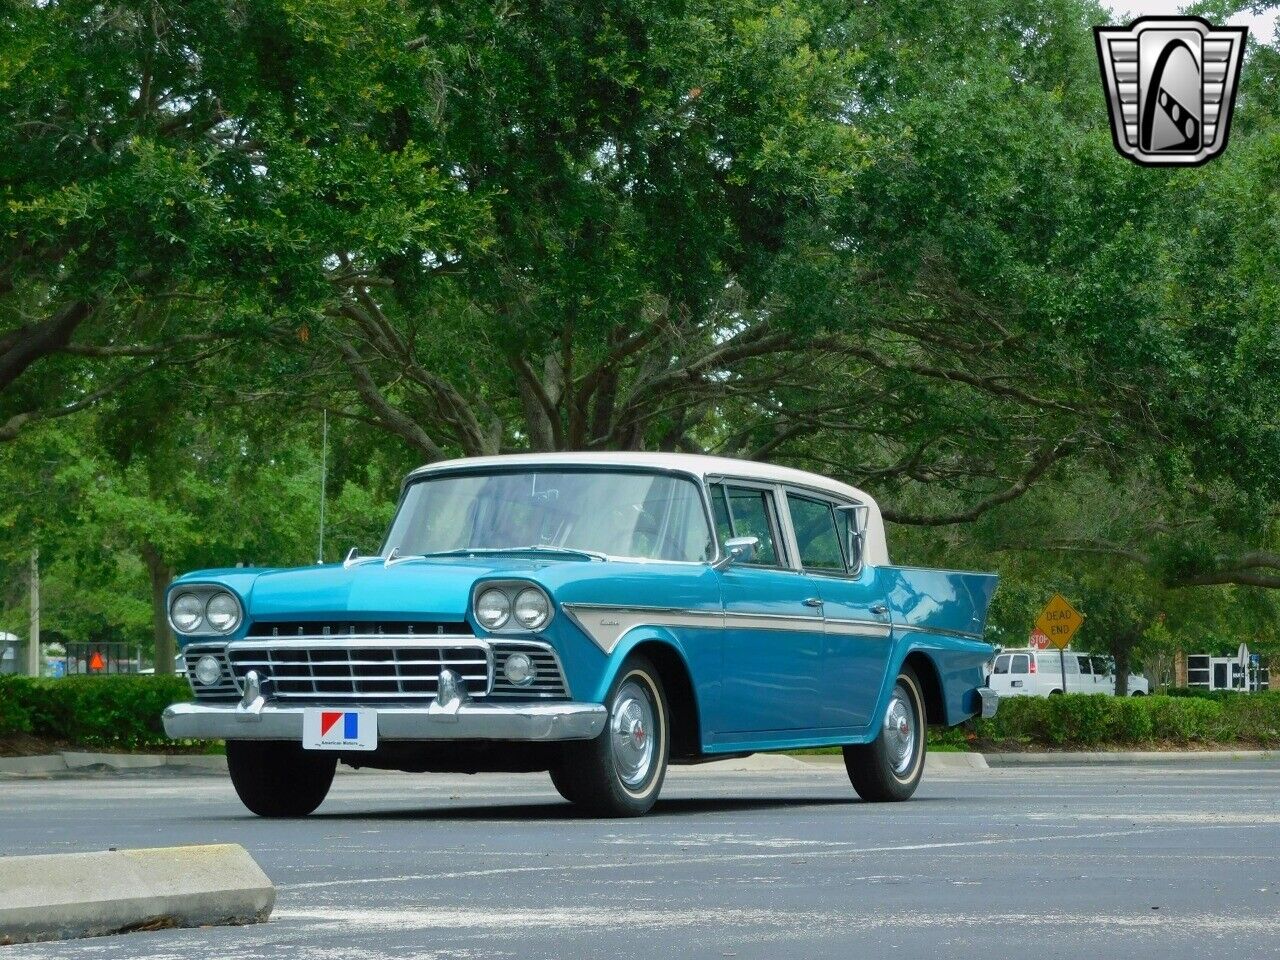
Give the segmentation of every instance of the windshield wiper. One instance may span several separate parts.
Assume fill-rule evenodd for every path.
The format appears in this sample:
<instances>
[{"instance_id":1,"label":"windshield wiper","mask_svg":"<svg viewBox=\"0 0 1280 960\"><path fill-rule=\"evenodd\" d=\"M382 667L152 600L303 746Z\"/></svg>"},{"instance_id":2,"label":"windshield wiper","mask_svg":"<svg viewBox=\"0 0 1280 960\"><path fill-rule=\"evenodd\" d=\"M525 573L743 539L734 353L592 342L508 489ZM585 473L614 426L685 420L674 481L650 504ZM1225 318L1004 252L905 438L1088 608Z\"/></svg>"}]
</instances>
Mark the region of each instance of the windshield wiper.
<instances>
[{"instance_id":1,"label":"windshield wiper","mask_svg":"<svg viewBox=\"0 0 1280 960\"><path fill-rule=\"evenodd\" d=\"M585 557L594 560L604 561L608 559L607 555L601 552L578 548L568 548L542 544L535 545L504 547L471 547L432 552L419 556L436 557L536 552Z\"/></svg>"}]
</instances>

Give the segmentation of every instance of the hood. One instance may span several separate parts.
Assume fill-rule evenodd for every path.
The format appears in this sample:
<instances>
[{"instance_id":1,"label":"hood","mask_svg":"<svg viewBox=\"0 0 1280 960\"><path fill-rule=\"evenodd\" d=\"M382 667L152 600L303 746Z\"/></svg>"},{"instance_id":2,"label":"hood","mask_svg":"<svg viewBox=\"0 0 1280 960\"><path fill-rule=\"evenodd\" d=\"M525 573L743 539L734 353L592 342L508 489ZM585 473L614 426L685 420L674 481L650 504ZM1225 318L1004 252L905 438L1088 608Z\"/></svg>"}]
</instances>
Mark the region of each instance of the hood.
<instances>
[{"instance_id":1,"label":"hood","mask_svg":"<svg viewBox=\"0 0 1280 960\"><path fill-rule=\"evenodd\" d=\"M267 571L256 577L245 598L249 620L377 619L381 618L462 621L468 612L472 588L477 580L496 574L527 578L553 561L500 557L411 560L387 567L376 561L345 568L342 564Z\"/></svg>"}]
</instances>

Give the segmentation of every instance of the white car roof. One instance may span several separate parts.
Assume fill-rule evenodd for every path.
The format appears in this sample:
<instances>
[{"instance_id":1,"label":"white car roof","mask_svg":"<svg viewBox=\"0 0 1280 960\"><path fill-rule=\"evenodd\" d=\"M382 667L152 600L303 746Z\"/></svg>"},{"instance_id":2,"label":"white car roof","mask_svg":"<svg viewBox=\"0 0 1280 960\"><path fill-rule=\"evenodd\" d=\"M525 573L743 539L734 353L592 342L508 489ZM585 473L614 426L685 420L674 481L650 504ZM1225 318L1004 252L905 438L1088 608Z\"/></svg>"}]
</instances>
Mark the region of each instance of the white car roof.
<instances>
[{"instance_id":1,"label":"white car roof","mask_svg":"<svg viewBox=\"0 0 1280 960\"><path fill-rule=\"evenodd\" d=\"M875 499L860 489L814 473L767 463L702 455L641 452L561 452L520 454L447 460L423 466L410 473L409 478L461 468L482 469L489 467L513 467L596 466L633 467L681 471L703 478L720 476L807 487L841 499L864 504L868 507L867 532L864 560L872 565L889 565L889 559L881 512Z\"/></svg>"}]
</instances>

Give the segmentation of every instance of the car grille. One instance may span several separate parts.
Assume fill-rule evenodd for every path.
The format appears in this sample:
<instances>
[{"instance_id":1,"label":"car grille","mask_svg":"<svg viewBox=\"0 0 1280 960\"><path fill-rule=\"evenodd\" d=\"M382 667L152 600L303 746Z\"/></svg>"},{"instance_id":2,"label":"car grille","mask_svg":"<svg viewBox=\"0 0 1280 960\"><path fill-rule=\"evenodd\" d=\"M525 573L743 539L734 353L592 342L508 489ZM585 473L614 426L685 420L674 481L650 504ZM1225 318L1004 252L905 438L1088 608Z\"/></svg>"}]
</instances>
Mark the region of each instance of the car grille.
<instances>
[{"instance_id":1,"label":"car grille","mask_svg":"<svg viewBox=\"0 0 1280 960\"><path fill-rule=\"evenodd\" d=\"M189 647L184 652L185 665L188 682L194 695L200 700L215 702L234 702L240 698L241 693L221 646L209 648ZM221 679L216 685L206 686L195 682L195 667L200 658L206 655L212 655L219 661L222 669Z\"/></svg>"},{"instance_id":2,"label":"car grille","mask_svg":"<svg viewBox=\"0 0 1280 960\"><path fill-rule=\"evenodd\" d=\"M399 700L430 699L436 695L440 672L446 668L456 672L471 697L482 697L488 693L490 663L487 645L458 638L423 640L406 637L341 638L317 638L243 641L232 644L227 652L235 678L242 682L251 669L270 682L268 697L278 700Z\"/></svg>"},{"instance_id":3,"label":"car grille","mask_svg":"<svg viewBox=\"0 0 1280 960\"><path fill-rule=\"evenodd\" d=\"M513 641L494 641L493 645L494 661L494 681L490 697L501 700L530 699L568 699L568 690L558 658L550 647L540 643ZM536 676L531 684L521 687L507 681L502 669L506 657L515 652L522 652L530 657L536 668Z\"/></svg>"},{"instance_id":4,"label":"car grille","mask_svg":"<svg viewBox=\"0 0 1280 960\"><path fill-rule=\"evenodd\" d=\"M460 631L449 634L348 634L346 625L333 625L329 634L295 633L298 624L266 624L268 630L286 626L279 636L263 635L264 625L254 624L247 638L226 646L191 647L184 653L188 677L194 696L202 702L234 702L240 698L246 674L252 669L269 682L264 691L269 700L304 702L366 701L372 704L427 700L435 698L440 670L447 668L459 675L471 697L506 701L569 699L569 690L557 654L546 643L518 640L482 641ZM522 688L507 681L501 669L506 657L518 651L529 655L537 671L532 683ZM194 666L205 653L218 657L224 670L218 684L207 687L194 682ZM314 631L318 624L303 624L304 628Z\"/></svg>"}]
</instances>

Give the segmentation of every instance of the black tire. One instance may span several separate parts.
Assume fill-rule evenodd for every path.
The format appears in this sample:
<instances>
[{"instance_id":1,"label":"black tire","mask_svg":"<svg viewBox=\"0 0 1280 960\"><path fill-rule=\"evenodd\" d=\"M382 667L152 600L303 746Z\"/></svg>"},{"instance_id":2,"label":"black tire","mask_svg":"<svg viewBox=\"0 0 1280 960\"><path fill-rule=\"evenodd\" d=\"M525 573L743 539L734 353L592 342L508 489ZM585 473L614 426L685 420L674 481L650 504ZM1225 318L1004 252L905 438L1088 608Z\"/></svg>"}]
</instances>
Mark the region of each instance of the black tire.
<instances>
[{"instance_id":1,"label":"black tire","mask_svg":"<svg viewBox=\"0 0 1280 960\"><path fill-rule=\"evenodd\" d=\"M1054 689L1049 691L1049 696L1058 696L1063 695L1063 691L1060 689Z\"/></svg>"},{"instance_id":2,"label":"black tire","mask_svg":"<svg viewBox=\"0 0 1280 960\"><path fill-rule=\"evenodd\" d=\"M1140 690L1136 690L1131 693L1130 696L1134 697L1138 697L1147 696L1144 692Z\"/></svg>"},{"instance_id":3,"label":"black tire","mask_svg":"<svg viewBox=\"0 0 1280 960\"><path fill-rule=\"evenodd\" d=\"M301 745L294 742L229 740L226 744L227 764L233 785L243 804L256 815L269 818L302 817L314 811L326 797L335 774L337 758L334 754L303 750Z\"/></svg>"},{"instance_id":4,"label":"black tire","mask_svg":"<svg viewBox=\"0 0 1280 960\"><path fill-rule=\"evenodd\" d=\"M633 656L625 662L604 701L611 711L604 731L595 740L566 742L561 762L551 773L553 783L562 796L590 815L605 817L635 817L647 813L655 803L664 781L670 746L670 713L659 673L647 657ZM632 766L631 779L623 777Z\"/></svg>"},{"instance_id":5,"label":"black tire","mask_svg":"<svg viewBox=\"0 0 1280 960\"><path fill-rule=\"evenodd\" d=\"M895 682L894 693L876 739L869 743L843 747L844 762L851 784L862 799L869 802L907 801L914 793L923 773L926 752L927 720L922 692L918 679L909 667L904 667ZM905 718L911 735L910 742L905 744L901 724ZM892 730L889 723L897 720Z\"/></svg>"}]
</instances>

